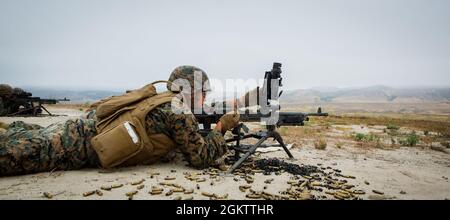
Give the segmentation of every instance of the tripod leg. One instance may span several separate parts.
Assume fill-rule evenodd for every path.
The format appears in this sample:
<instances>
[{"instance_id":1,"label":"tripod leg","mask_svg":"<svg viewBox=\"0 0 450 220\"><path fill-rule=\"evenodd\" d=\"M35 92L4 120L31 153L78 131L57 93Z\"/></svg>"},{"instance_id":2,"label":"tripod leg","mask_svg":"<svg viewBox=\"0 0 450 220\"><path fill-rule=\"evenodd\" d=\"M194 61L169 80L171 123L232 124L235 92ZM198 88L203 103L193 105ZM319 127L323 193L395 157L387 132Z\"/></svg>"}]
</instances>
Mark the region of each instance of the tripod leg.
<instances>
[{"instance_id":1,"label":"tripod leg","mask_svg":"<svg viewBox=\"0 0 450 220\"><path fill-rule=\"evenodd\" d=\"M282 146L284 150L288 155L290 159L294 158L290 151L289 150L284 143L284 142L281 136L278 132L274 131L275 132L272 132L271 136L273 136L277 141Z\"/></svg>"},{"instance_id":2,"label":"tripod leg","mask_svg":"<svg viewBox=\"0 0 450 220\"><path fill-rule=\"evenodd\" d=\"M236 149L235 148L235 152L234 157L235 161L238 161L240 157L240 152ZM238 135L238 139L236 141L236 148L238 148L240 147L240 138Z\"/></svg>"},{"instance_id":3,"label":"tripod leg","mask_svg":"<svg viewBox=\"0 0 450 220\"><path fill-rule=\"evenodd\" d=\"M51 117L52 115L44 106L40 106L40 108L44 109Z\"/></svg>"},{"instance_id":4,"label":"tripod leg","mask_svg":"<svg viewBox=\"0 0 450 220\"><path fill-rule=\"evenodd\" d=\"M13 116L21 114L20 113L32 110L33 109L27 108L29 109L23 109L13 113L6 115L9 116Z\"/></svg>"},{"instance_id":5,"label":"tripod leg","mask_svg":"<svg viewBox=\"0 0 450 220\"><path fill-rule=\"evenodd\" d=\"M235 169L239 167L250 155L254 153L257 148L269 137L267 136L263 136L260 140L247 151L238 161L234 163L232 167L227 171L228 174L232 173Z\"/></svg>"}]
</instances>

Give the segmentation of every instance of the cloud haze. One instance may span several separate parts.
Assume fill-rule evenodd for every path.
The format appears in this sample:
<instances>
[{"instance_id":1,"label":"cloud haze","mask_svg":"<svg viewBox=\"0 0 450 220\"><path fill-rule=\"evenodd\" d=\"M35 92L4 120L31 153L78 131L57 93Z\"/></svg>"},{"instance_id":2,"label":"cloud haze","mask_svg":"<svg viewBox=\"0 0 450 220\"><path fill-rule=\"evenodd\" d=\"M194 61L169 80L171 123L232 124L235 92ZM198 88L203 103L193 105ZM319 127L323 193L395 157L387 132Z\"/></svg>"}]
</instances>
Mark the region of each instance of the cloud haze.
<instances>
[{"instance_id":1,"label":"cloud haze","mask_svg":"<svg viewBox=\"0 0 450 220\"><path fill-rule=\"evenodd\" d=\"M186 64L195 65L207 71L211 78L253 78L262 77L265 70L270 69L273 61L283 62L285 86L291 89L322 86L354 87L381 84L392 86L450 86L450 0L368 0L268 1L172 1L137 1L86 0L70 1L46 0L0 0L0 82L16 85L65 87L70 88L134 88L158 79L167 79L169 74L176 66Z\"/></svg>"}]
</instances>

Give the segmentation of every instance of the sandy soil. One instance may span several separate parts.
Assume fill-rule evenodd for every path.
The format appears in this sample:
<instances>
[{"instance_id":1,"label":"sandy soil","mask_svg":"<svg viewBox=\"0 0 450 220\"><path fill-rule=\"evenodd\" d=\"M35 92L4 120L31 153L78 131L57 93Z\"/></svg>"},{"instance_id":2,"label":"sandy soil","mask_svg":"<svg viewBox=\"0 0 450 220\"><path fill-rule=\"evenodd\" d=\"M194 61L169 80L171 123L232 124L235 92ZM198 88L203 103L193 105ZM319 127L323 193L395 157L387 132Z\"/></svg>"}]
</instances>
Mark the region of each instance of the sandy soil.
<instances>
[{"instance_id":1,"label":"sandy soil","mask_svg":"<svg viewBox=\"0 0 450 220\"><path fill-rule=\"evenodd\" d=\"M46 192L53 195L53 199L128 199L126 193L138 190L132 199L173 199L178 196L185 199L191 196L195 199L210 199L200 193L207 192L222 195L228 194L228 199L246 199L246 193L240 191L238 186L247 184L244 179L233 176L220 175L216 178L210 180L209 175L202 175L200 171L187 167L183 161L172 163L164 163L146 166L138 166L111 170L95 169L86 169L75 171L59 171L20 176L0 177L0 199L48 199L42 195ZM296 145L291 150L296 159L290 162L298 164L317 165L321 167L329 167L342 170L342 174L354 176L356 179L348 179L349 183L355 185L355 189L367 192L359 198L366 199L450 199L450 185L448 179L450 175L450 154L419 147L403 147L392 149L384 149L354 146L350 143L345 143L339 148L330 143L328 147L324 150L315 149L312 143L306 141ZM288 181L294 177L286 172L280 175L273 174L269 176L258 173L254 175L255 180L251 185L253 190L261 190L266 187L265 191L275 193L285 190L289 186ZM54 114L64 114L69 116L52 117L0 118L0 121L8 123L15 120L21 120L45 126L55 122L79 116L81 112L73 109L53 109ZM148 193L153 185L160 187L162 182L168 182L177 183L187 189L194 189L194 194L175 193L170 196L163 195L168 191L167 186L161 195L152 195ZM266 153L262 153L257 157L266 158L287 158L286 154L280 151ZM203 182L188 181L185 177L186 172L191 173L198 173L200 177L204 177L207 181ZM124 186L110 190L99 190L103 186L109 186L122 183ZM334 198L323 192L314 191L312 194L328 199ZM95 194L84 197L83 193L95 190L102 191L102 196ZM340 131L331 129L329 136L338 135ZM275 178L271 185L263 182L269 178ZM372 190L382 191L384 195L375 194ZM176 178L173 180L164 180L167 176ZM133 185L136 181L144 180L141 184ZM348 128L359 129L359 125ZM160 175L151 175L158 171ZM374 127L375 130L383 128ZM196 189L198 184L201 189Z\"/></svg>"},{"instance_id":2,"label":"sandy soil","mask_svg":"<svg viewBox=\"0 0 450 220\"><path fill-rule=\"evenodd\" d=\"M50 106L46 108L55 116L43 115L39 117L0 117L0 121L6 123L11 123L15 121L23 121L27 123L31 123L36 124L43 126L47 126L54 123L67 120L68 119L72 119L80 117L84 112L76 109L70 108L54 108Z\"/></svg>"}]
</instances>

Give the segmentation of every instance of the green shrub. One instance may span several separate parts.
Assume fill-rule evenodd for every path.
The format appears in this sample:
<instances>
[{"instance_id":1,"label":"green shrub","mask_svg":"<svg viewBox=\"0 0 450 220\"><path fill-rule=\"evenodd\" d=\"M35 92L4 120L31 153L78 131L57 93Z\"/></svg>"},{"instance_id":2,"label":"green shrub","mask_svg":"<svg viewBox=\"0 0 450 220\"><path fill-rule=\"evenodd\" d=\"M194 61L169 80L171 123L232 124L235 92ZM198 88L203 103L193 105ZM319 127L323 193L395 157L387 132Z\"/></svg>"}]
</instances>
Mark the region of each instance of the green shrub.
<instances>
[{"instance_id":1,"label":"green shrub","mask_svg":"<svg viewBox=\"0 0 450 220\"><path fill-rule=\"evenodd\" d=\"M356 141L363 141L365 139L365 135L362 133L356 133L354 137Z\"/></svg>"},{"instance_id":2,"label":"green shrub","mask_svg":"<svg viewBox=\"0 0 450 220\"><path fill-rule=\"evenodd\" d=\"M357 133L354 135L354 139L357 141L372 142L378 142L380 139L377 135L372 133L366 134L361 133Z\"/></svg>"},{"instance_id":3,"label":"green shrub","mask_svg":"<svg viewBox=\"0 0 450 220\"><path fill-rule=\"evenodd\" d=\"M368 142L378 142L380 139L378 136L372 133L370 133L365 136L365 141Z\"/></svg>"},{"instance_id":4,"label":"green shrub","mask_svg":"<svg viewBox=\"0 0 450 220\"><path fill-rule=\"evenodd\" d=\"M397 130L400 128L394 124L388 124L387 127L387 129L392 130Z\"/></svg>"},{"instance_id":5,"label":"green shrub","mask_svg":"<svg viewBox=\"0 0 450 220\"><path fill-rule=\"evenodd\" d=\"M400 139L400 144L404 146L411 146L409 147L415 146L419 141L419 137L414 133L416 132L412 132L412 133L407 135L405 139L401 140Z\"/></svg>"}]
</instances>

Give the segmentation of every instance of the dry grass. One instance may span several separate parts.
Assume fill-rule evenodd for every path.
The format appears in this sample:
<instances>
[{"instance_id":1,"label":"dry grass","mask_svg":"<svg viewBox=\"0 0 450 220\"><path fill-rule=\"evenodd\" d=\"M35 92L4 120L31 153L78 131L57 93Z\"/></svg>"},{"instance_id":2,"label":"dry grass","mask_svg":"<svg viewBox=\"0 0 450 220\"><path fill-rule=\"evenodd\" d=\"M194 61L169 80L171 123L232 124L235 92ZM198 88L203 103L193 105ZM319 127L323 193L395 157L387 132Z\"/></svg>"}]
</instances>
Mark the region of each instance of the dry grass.
<instances>
[{"instance_id":1,"label":"dry grass","mask_svg":"<svg viewBox=\"0 0 450 220\"><path fill-rule=\"evenodd\" d=\"M341 149L343 145L343 142L338 142L335 144L336 148Z\"/></svg>"},{"instance_id":2,"label":"dry grass","mask_svg":"<svg viewBox=\"0 0 450 220\"><path fill-rule=\"evenodd\" d=\"M447 148L450 148L450 141L443 141L442 140L441 145Z\"/></svg>"},{"instance_id":3,"label":"dry grass","mask_svg":"<svg viewBox=\"0 0 450 220\"><path fill-rule=\"evenodd\" d=\"M330 123L340 125L363 124L371 126L372 125L381 125L388 126L392 128L404 127L418 130L427 131L431 131L439 133L446 138L450 138L450 116L428 115L427 116L421 115L403 115L399 116L395 115L380 115L372 114L374 115L366 114L363 115L359 114L353 114L349 115L334 115L326 117L315 117L312 119L312 123L320 125L326 125Z\"/></svg>"},{"instance_id":4,"label":"dry grass","mask_svg":"<svg viewBox=\"0 0 450 220\"><path fill-rule=\"evenodd\" d=\"M283 111L291 111L314 112L318 109L316 108L321 106L323 111L335 115L341 114L356 113L368 113L389 114L393 113L410 114L417 114L440 115L450 115L450 102L440 102L418 103L395 103L390 102L386 103L370 103L355 102L351 103L281 103Z\"/></svg>"},{"instance_id":5,"label":"dry grass","mask_svg":"<svg viewBox=\"0 0 450 220\"><path fill-rule=\"evenodd\" d=\"M324 150L325 150L327 146L327 142L322 138L320 138L314 142L314 145L315 149Z\"/></svg>"},{"instance_id":6,"label":"dry grass","mask_svg":"<svg viewBox=\"0 0 450 220\"><path fill-rule=\"evenodd\" d=\"M348 142L364 148L371 148L369 147L388 149L396 148L402 146L431 146L432 143L439 142L444 146L449 145L450 141L450 103L412 103L400 104L374 103L370 104L358 103L351 104L331 104L328 106L322 106L324 111L331 114L327 117L310 117L310 121L306 123L304 127L281 127L279 130L286 142L297 142L300 140L311 142L320 148L319 139L324 138L337 140L335 146L338 148L342 147L342 141ZM284 111L314 112L318 104L304 105L298 105L294 104L283 108ZM369 127L370 133L360 134L359 140L355 137L356 133L351 132L354 128L350 125L361 125L361 127ZM372 127L374 126L385 126L383 127ZM380 133L376 132L380 129Z\"/></svg>"},{"instance_id":7,"label":"dry grass","mask_svg":"<svg viewBox=\"0 0 450 220\"><path fill-rule=\"evenodd\" d=\"M72 109L81 110L83 111L89 108L90 104L90 103L79 104L67 103L59 103L51 105L46 105L46 107L53 108L57 108Z\"/></svg>"},{"instance_id":8,"label":"dry grass","mask_svg":"<svg viewBox=\"0 0 450 220\"><path fill-rule=\"evenodd\" d=\"M337 126L333 128L335 129L343 132L347 132L352 130L352 128L347 127L343 127Z\"/></svg>"},{"instance_id":9,"label":"dry grass","mask_svg":"<svg viewBox=\"0 0 450 220\"><path fill-rule=\"evenodd\" d=\"M351 128L335 126L333 129L342 131L346 134L338 138L342 140L348 140L356 142L356 146L388 149L403 146L431 146L431 143L436 142L448 143L450 136L450 120L446 117L430 115L431 116L415 115L402 115L400 118L393 115L372 115L368 114L362 115L355 115L344 115L324 117L315 117L303 127L283 127L280 129L283 136L289 141L295 142L300 139L314 139L314 145L317 149L321 148L318 140L324 137L329 137L330 125L359 125L370 126L377 125L386 126L381 134L370 132L367 134L350 133ZM337 148L342 147L341 143L336 145Z\"/></svg>"}]
</instances>

